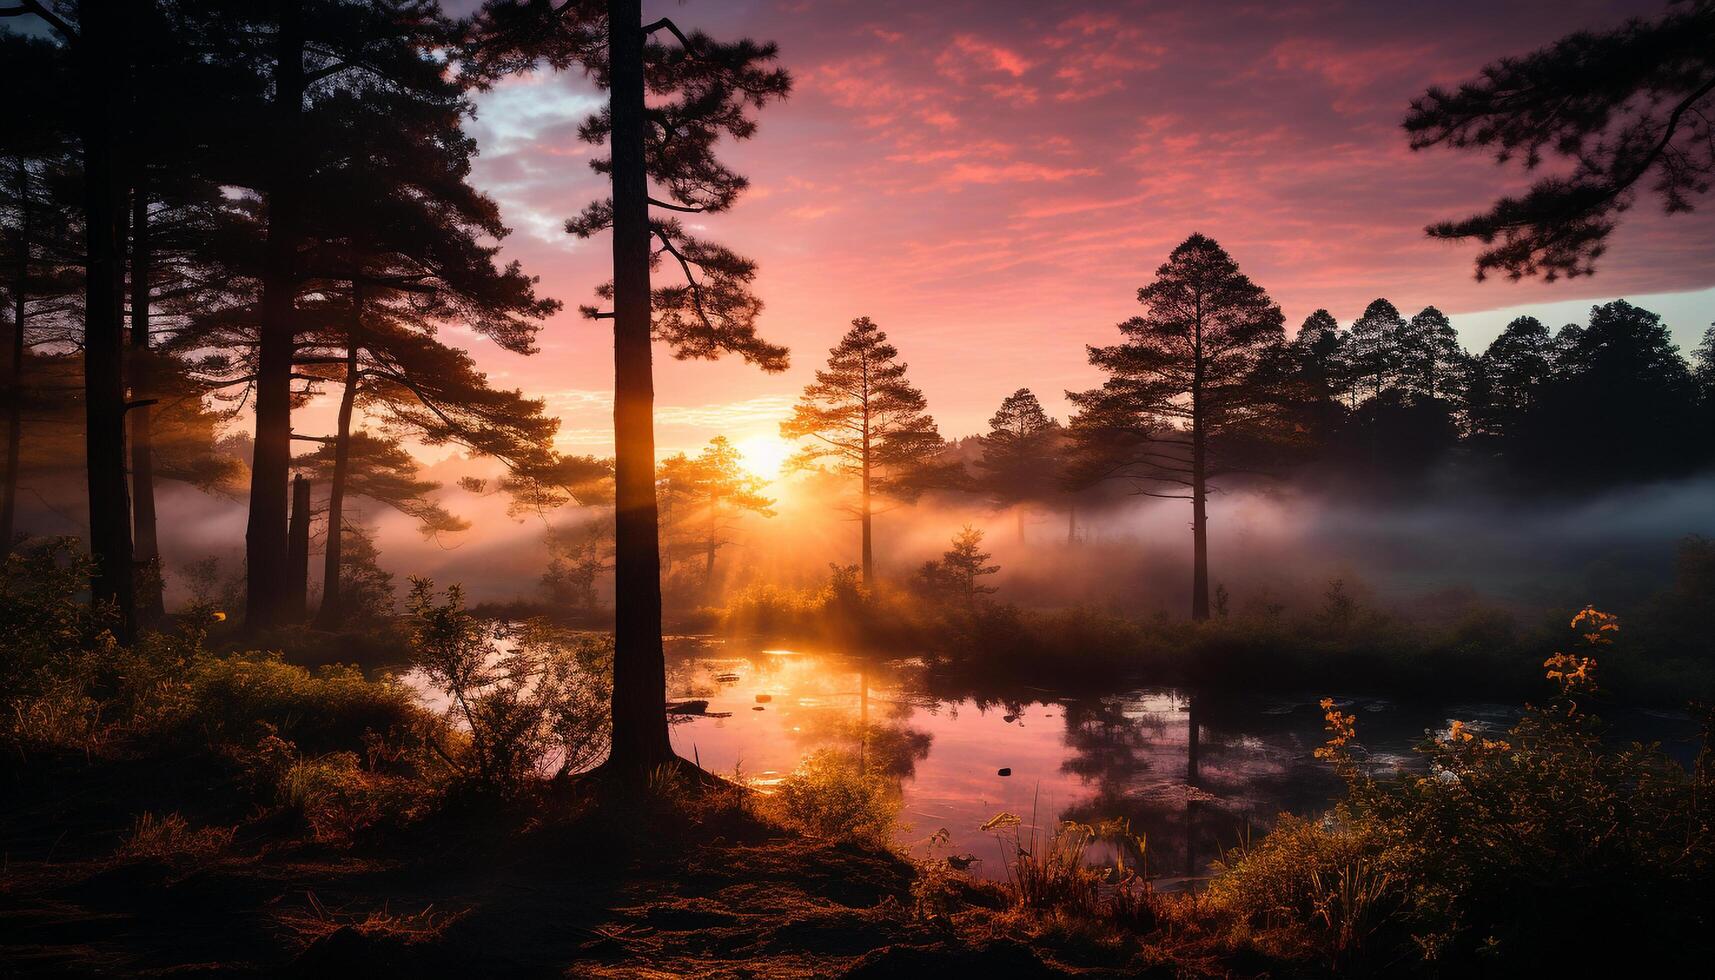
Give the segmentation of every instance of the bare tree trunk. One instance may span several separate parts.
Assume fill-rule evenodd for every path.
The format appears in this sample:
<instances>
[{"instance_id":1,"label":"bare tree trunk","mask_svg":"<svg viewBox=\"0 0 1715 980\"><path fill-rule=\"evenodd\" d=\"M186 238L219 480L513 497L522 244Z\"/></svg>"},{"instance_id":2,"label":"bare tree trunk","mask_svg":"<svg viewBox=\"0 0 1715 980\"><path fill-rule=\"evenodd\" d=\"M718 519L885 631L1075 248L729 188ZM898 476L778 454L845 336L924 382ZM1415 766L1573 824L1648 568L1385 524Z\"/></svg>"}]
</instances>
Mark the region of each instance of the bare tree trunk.
<instances>
[{"instance_id":1,"label":"bare tree trunk","mask_svg":"<svg viewBox=\"0 0 1715 980\"><path fill-rule=\"evenodd\" d=\"M131 398L136 404L130 411L130 447L133 532L135 536L138 616L143 624L154 624L164 616L163 576L158 545L157 515L153 481L152 436L152 405L142 403L153 397L149 357L152 294L151 289L152 261L146 172L139 166L132 200L131 289Z\"/></svg>"},{"instance_id":2,"label":"bare tree trunk","mask_svg":"<svg viewBox=\"0 0 1715 980\"><path fill-rule=\"evenodd\" d=\"M126 85L122 45L126 5L116 0L87 0L79 6L83 62L79 73L83 83L83 135L86 244L85 373L86 442L90 549L93 557L92 602L117 612L116 630L123 643L135 637L136 619L131 522L125 458L125 412L122 233L123 189L118 163L119 97Z\"/></svg>"},{"instance_id":3,"label":"bare tree trunk","mask_svg":"<svg viewBox=\"0 0 1715 980\"><path fill-rule=\"evenodd\" d=\"M705 563L704 580L705 586L711 581L719 545L718 539L720 524L719 499L715 498L710 505L710 525L705 546Z\"/></svg>"},{"instance_id":4,"label":"bare tree trunk","mask_svg":"<svg viewBox=\"0 0 1715 980\"><path fill-rule=\"evenodd\" d=\"M294 474L291 485L291 510L288 535L288 565L285 602L285 613L293 623L302 621L307 612L307 595L309 556L309 534L311 518L311 483L303 474Z\"/></svg>"},{"instance_id":5,"label":"bare tree trunk","mask_svg":"<svg viewBox=\"0 0 1715 980\"><path fill-rule=\"evenodd\" d=\"M1194 694L1188 698L1187 712L1187 785L1197 787L1201 785L1200 758L1200 728L1196 698ZM1196 874L1196 794L1187 792L1185 818L1186 848L1184 873L1188 876Z\"/></svg>"},{"instance_id":6,"label":"bare tree trunk","mask_svg":"<svg viewBox=\"0 0 1715 980\"><path fill-rule=\"evenodd\" d=\"M861 557L862 583L866 589L873 587L872 510L872 485L870 435L867 419L867 408L866 404L863 436L861 486Z\"/></svg>"},{"instance_id":7,"label":"bare tree trunk","mask_svg":"<svg viewBox=\"0 0 1715 980\"><path fill-rule=\"evenodd\" d=\"M662 642L659 531L654 464L649 222L644 125L645 97L641 0L608 0L609 28L614 285L616 544L616 616L612 700L612 735L609 768L622 778L637 780L672 757L665 715L665 672Z\"/></svg>"},{"instance_id":8,"label":"bare tree trunk","mask_svg":"<svg viewBox=\"0 0 1715 980\"><path fill-rule=\"evenodd\" d=\"M315 624L324 629L336 628L343 620L341 605L341 569L343 538L343 504L349 467L351 422L359 380L358 358L363 301L361 284L354 282L350 326L346 359L346 377L338 414L333 471L330 486L326 527L322 600Z\"/></svg>"},{"instance_id":9,"label":"bare tree trunk","mask_svg":"<svg viewBox=\"0 0 1715 980\"><path fill-rule=\"evenodd\" d=\"M306 83L303 68L303 42L297 0L279 0L273 124L277 144L271 148L266 191L267 229L260 308L260 339L255 394L256 427L248 525L246 535L247 577L246 628L268 628L280 621L284 601L287 541L287 480L290 457L290 389L293 354L296 285L295 255L298 243L298 176L291 161Z\"/></svg>"},{"instance_id":10,"label":"bare tree trunk","mask_svg":"<svg viewBox=\"0 0 1715 980\"><path fill-rule=\"evenodd\" d=\"M20 205L20 223L16 231L18 251L13 296L12 327L6 394L7 430L7 456L0 496L0 558L10 553L14 545L16 503L20 466L22 415L22 386L30 248L29 175L21 156L18 161L16 179Z\"/></svg>"},{"instance_id":11,"label":"bare tree trunk","mask_svg":"<svg viewBox=\"0 0 1715 980\"><path fill-rule=\"evenodd\" d=\"M1076 503L1074 499L1069 505L1068 512L1067 541L1068 545L1074 545L1076 541L1077 515Z\"/></svg>"},{"instance_id":12,"label":"bare tree trunk","mask_svg":"<svg viewBox=\"0 0 1715 980\"><path fill-rule=\"evenodd\" d=\"M1191 617L1195 622L1210 619L1206 499L1206 437L1202 390L1204 366L1200 345L1200 326L1194 373L1192 396L1192 487L1194 561L1191 612Z\"/></svg>"}]
</instances>

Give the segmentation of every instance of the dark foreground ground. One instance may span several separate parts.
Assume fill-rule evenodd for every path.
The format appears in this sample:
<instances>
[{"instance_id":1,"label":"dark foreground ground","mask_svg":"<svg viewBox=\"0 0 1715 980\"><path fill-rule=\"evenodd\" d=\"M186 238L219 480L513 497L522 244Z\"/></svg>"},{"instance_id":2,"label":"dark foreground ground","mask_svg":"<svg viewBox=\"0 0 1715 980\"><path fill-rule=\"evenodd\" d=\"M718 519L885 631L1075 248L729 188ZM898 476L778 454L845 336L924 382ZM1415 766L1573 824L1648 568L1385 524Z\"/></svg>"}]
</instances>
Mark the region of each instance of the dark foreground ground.
<instances>
[{"instance_id":1,"label":"dark foreground ground","mask_svg":"<svg viewBox=\"0 0 1715 980\"><path fill-rule=\"evenodd\" d=\"M821 977L1021 977L1226 974L1185 945L1172 956L1135 942L1094 944L1073 934L1046 941L1041 931L998 911L999 895L967 884L958 914L930 921L913 911L912 865L895 855L857 845L810 841L758 820L728 800L666 812L572 799L536 811L568 814L555 822L510 817L490 806L446 813L399 833L338 847L306 842L275 815L233 813L219 773L176 764L84 762L67 758L54 777L18 784L0 808L5 864L0 883L0 976ZM171 809L238 829L228 844L179 845L170 853L139 853L133 814Z\"/></svg>"}]
</instances>

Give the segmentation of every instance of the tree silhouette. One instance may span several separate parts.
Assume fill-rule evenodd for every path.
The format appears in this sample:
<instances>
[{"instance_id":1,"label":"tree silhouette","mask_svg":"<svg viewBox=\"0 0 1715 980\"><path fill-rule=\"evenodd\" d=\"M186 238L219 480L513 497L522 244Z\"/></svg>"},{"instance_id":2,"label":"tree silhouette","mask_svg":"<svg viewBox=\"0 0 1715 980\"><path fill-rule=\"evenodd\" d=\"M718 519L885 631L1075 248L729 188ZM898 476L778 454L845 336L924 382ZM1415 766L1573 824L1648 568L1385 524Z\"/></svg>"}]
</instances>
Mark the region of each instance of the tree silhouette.
<instances>
[{"instance_id":1,"label":"tree silhouette","mask_svg":"<svg viewBox=\"0 0 1715 980\"><path fill-rule=\"evenodd\" d=\"M826 368L817 370L815 381L806 386L791 416L779 426L783 438L809 441L794 458L794 466L812 467L826 460L837 475L858 479L862 584L873 588L873 497L886 496L904 500L914 499L925 486L943 442L921 392L907 380L907 364L898 360L898 351L870 318L860 316L830 352Z\"/></svg>"},{"instance_id":2,"label":"tree silhouette","mask_svg":"<svg viewBox=\"0 0 1715 980\"><path fill-rule=\"evenodd\" d=\"M438 482L418 477L419 462L396 441L361 429L352 433L347 443L344 464L346 494L363 497L392 508L414 519L425 538L469 529L469 523L447 511L433 496L441 487ZM293 465L313 481L331 483L336 467L340 465L334 444L323 444L310 453L298 456ZM334 528L346 529L344 523L329 522L330 543Z\"/></svg>"},{"instance_id":3,"label":"tree silhouette","mask_svg":"<svg viewBox=\"0 0 1715 980\"><path fill-rule=\"evenodd\" d=\"M55 96L71 89L66 49L46 40L8 33L0 35L0 91L21 92L33 90L31 97L14 100L8 107L8 124L0 130L0 284L8 330L4 359L5 469L0 474L0 558L11 551L17 538L16 515L22 459L27 366L37 340L46 340L51 332L70 333L68 324L79 312L75 299L82 289L79 203L73 195L79 180L71 122L73 109L68 98Z\"/></svg>"},{"instance_id":4,"label":"tree silhouette","mask_svg":"<svg viewBox=\"0 0 1715 980\"><path fill-rule=\"evenodd\" d=\"M993 555L980 549L985 532L967 524L951 539L951 546L940 559L927 561L918 572L920 586L931 595L951 598L967 606L974 606L981 596L997 593L998 588L981 584L982 577L997 574L1001 566L988 563Z\"/></svg>"},{"instance_id":5,"label":"tree silhouette","mask_svg":"<svg viewBox=\"0 0 1715 980\"><path fill-rule=\"evenodd\" d=\"M1339 402L1348 390L1347 378L1349 371L1346 361L1346 339L1334 317L1325 309L1318 309L1306 318L1291 344L1291 351L1296 362L1299 379L1307 386L1314 397Z\"/></svg>"},{"instance_id":6,"label":"tree silhouette","mask_svg":"<svg viewBox=\"0 0 1715 980\"><path fill-rule=\"evenodd\" d=\"M1548 280L1591 273L1621 215L1635 200L1639 186L1649 186L1668 214L1689 211L1715 175L1715 5L1701 1L1675 4L1654 21L1633 20L1608 31L1575 33L1529 55L1499 59L1453 91L1436 86L1414 101L1404 123L1414 150L1437 146L1490 151L1502 165L1517 160L1528 173L1540 167L1546 156L1562 157L1572 164L1568 173L1539 179L1522 195L1499 198L1484 212L1465 219L1430 225L1428 234L1443 239L1476 239L1485 246L1475 259L1478 280L1497 270L1514 279L1539 275Z\"/></svg>"},{"instance_id":7,"label":"tree silhouette","mask_svg":"<svg viewBox=\"0 0 1715 980\"><path fill-rule=\"evenodd\" d=\"M1348 405L1355 404L1355 382L1348 359L1348 339L1332 315L1326 309L1318 309L1306 318L1288 347L1286 367L1289 371L1291 387L1299 393L1299 404L1294 407L1309 442L1319 447L1326 447L1334 440L1346 418Z\"/></svg>"},{"instance_id":8,"label":"tree silhouette","mask_svg":"<svg viewBox=\"0 0 1715 980\"><path fill-rule=\"evenodd\" d=\"M1693 354L1693 377L1697 387L1701 410L1701 430L1704 435L1703 454L1706 460L1715 459L1715 323L1706 329L1699 346Z\"/></svg>"},{"instance_id":9,"label":"tree silhouette","mask_svg":"<svg viewBox=\"0 0 1715 980\"><path fill-rule=\"evenodd\" d=\"M1088 348L1091 362L1109 375L1102 388L1067 395L1080 410L1072 429L1100 444L1109 444L1112 431L1135 433L1142 451L1111 466L1109 474L1139 481L1137 492L1192 501L1194 561L1191 614L1196 621L1209 618L1206 498L1212 481L1224 472L1219 447L1222 442L1260 439L1277 429L1284 415L1273 360L1284 346L1283 316L1266 292L1242 274L1230 256L1213 240L1195 233L1174 249L1151 283L1139 289L1137 298L1147 312L1118 325L1125 340L1117 346ZM1184 493L1166 493L1147 488L1151 483L1183 488Z\"/></svg>"},{"instance_id":10,"label":"tree silhouette","mask_svg":"<svg viewBox=\"0 0 1715 980\"><path fill-rule=\"evenodd\" d=\"M1542 385L1549 379L1554 359L1553 339L1547 327L1534 317L1521 316L1510 322L1477 360L1474 370L1481 383L1481 391L1472 393L1470 409L1472 433L1478 439L1497 440L1504 445L1517 435L1518 425L1535 409Z\"/></svg>"},{"instance_id":11,"label":"tree silhouette","mask_svg":"<svg viewBox=\"0 0 1715 980\"><path fill-rule=\"evenodd\" d=\"M214 6L210 31L236 49L229 57L250 63L253 74L266 79L266 102L241 136L261 151L226 161L233 171L226 181L256 191L265 238L257 264L257 349L253 384L256 430L246 545L246 624L263 628L280 621L284 591L287 473L290 463L292 387L300 323L297 302L312 279L315 178L346 163L350 142L330 138L351 99L386 96L396 110L415 100L426 106L462 106L463 84L447 71L442 53L457 40L453 23L427 0L280 0L263 10L248 4ZM255 34L269 39L267 45L245 46Z\"/></svg>"},{"instance_id":12,"label":"tree silhouette","mask_svg":"<svg viewBox=\"0 0 1715 980\"><path fill-rule=\"evenodd\" d=\"M1402 353L1399 348L1400 339L1407 327L1407 322L1394 305L1385 299L1379 298L1370 303L1358 320L1354 321L1347 341L1348 353L1347 362L1352 375L1354 391L1359 397L1377 397L1394 384L1402 363Z\"/></svg>"},{"instance_id":13,"label":"tree silhouette","mask_svg":"<svg viewBox=\"0 0 1715 980\"><path fill-rule=\"evenodd\" d=\"M93 604L112 610L116 635L124 642L134 637L137 626L129 491L126 476L123 292L124 266L125 171L123 114L130 59L125 44L135 24L135 8L118 0L82 0L70 21L39 0L27 0L15 6L0 7L0 17L34 16L56 35L71 54L70 76L81 152L84 289L83 317L85 441Z\"/></svg>"},{"instance_id":14,"label":"tree silhouette","mask_svg":"<svg viewBox=\"0 0 1715 980\"><path fill-rule=\"evenodd\" d=\"M706 583L712 580L718 550L731 542L725 535L732 529L732 520L744 511L772 518L774 502L763 493L767 481L746 471L741 464L741 455L725 436L715 436L696 458L680 453L661 461L658 496L669 505L663 508L664 539L670 541L678 530L695 540L703 557L702 579Z\"/></svg>"},{"instance_id":15,"label":"tree silhouette","mask_svg":"<svg viewBox=\"0 0 1715 980\"><path fill-rule=\"evenodd\" d=\"M1055 496L1060 487L1060 458L1061 426L1045 413L1035 395L1028 388L1022 388L1005 398L989 422L990 429L981 439L981 454L977 462L979 488L998 506L1016 508L1017 540L1024 542L1025 504L1046 502Z\"/></svg>"},{"instance_id":16,"label":"tree silhouette","mask_svg":"<svg viewBox=\"0 0 1715 980\"><path fill-rule=\"evenodd\" d=\"M1577 490L1626 479L1635 480L1682 474L1698 464L1696 424L1697 385L1658 315L1621 300L1593 307L1588 325L1568 337L1569 345L1558 357L1554 377L1541 386L1539 399L1520 427L1514 458L1525 470L1549 488Z\"/></svg>"},{"instance_id":17,"label":"tree silhouette","mask_svg":"<svg viewBox=\"0 0 1715 980\"><path fill-rule=\"evenodd\" d=\"M1399 380L1413 395L1433 399L1453 400L1458 397L1468 358L1449 319L1435 307L1429 305L1409 320L1396 341Z\"/></svg>"},{"instance_id":18,"label":"tree silhouette","mask_svg":"<svg viewBox=\"0 0 1715 980\"><path fill-rule=\"evenodd\" d=\"M791 78L775 64L776 46L752 41L717 42L698 31L687 35L668 18L644 25L640 0L570 0L561 4L489 0L474 20L465 49L468 71L483 81L545 62L558 69L580 67L609 96L607 105L580 128L580 138L610 151L590 163L611 180L611 194L566 223L568 231L581 237L612 231L613 280L597 289L612 311L585 308L586 316L613 319L615 372L616 616L610 771L635 782L659 764L673 761L664 712L665 670L662 648L659 519L654 468L652 339L661 339L680 358L713 358L732 352L770 372L786 369L787 350L760 339L755 330L761 303L750 290L755 264L723 247L695 238L676 218L652 218L650 206L674 213L710 214L728 210L749 183L714 156L721 138L748 139L757 129L751 113L788 94ZM667 257L681 270L683 284L652 288L651 273ZM652 40L661 31L671 34L676 44Z\"/></svg>"}]
</instances>

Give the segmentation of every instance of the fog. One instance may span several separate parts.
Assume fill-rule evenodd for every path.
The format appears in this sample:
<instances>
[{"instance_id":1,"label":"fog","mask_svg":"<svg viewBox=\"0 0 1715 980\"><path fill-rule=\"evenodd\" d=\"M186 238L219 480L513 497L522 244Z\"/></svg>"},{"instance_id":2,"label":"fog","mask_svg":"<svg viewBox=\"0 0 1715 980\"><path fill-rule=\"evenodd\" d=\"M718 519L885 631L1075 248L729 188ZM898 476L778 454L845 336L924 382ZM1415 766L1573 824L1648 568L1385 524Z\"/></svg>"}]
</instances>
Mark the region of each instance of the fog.
<instances>
[{"instance_id":1,"label":"fog","mask_svg":"<svg viewBox=\"0 0 1715 980\"><path fill-rule=\"evenodd\" d=\"M1671 575L1674 543L1687 534L1715 535L1715 474L1569 500L1501 497L1447 487L1414 501L1380 501L1290 485L1253 487L1215 494L1210 502L1211 585L1226 588L1232 612L1268 605L1317 603L1334 578L1379 604L1425 611L1474 598L1522 611L1551 606L1630 601L1661 587ZM1001 600L1042 607L1086 605L1132 615L1185 614L1189 603L1191 541L1188 502L1131 495L1116 485L1078 503L1075 541L1068 542L1069 514L1065 508L1027 507L1019 540L1019 511L989 507L967 496L929 496L910 504L882 503L874 520L876 567L881 579L902 584L966 523L985 531L984 547L1002 569L991 580ZM600 517L598 510L569 506L550 513L510 513L508 497L460 488L459 476L497 477L494 463L453 456L425 468L425 475L443 481L440 502L472 524L468 531L425 538L410 517L358 497L354 519L374 532L381 562L402 594L411 575L462 585L473 601L541 600L540 580L549 560L546 532ZM859 561L859 531L842 484L825 475L801 474L774 481L775 517L747 515L733 522L717 562L714 589L698 601L719 602L720 592L759 583L805 588L826 581L829 563L852 565ZM245 512L242 502L163 482L157 494L169 605L189 599L188 563L214 557L229 580L242 571ZM21 499L20 526L34 534L82 534L84 514L79 481L66 476L34 485ZM312 542L311 595L319 593L321 528ZM610 575L598 583L603 602L612 602Z\"/></svg>"}]
</instances>

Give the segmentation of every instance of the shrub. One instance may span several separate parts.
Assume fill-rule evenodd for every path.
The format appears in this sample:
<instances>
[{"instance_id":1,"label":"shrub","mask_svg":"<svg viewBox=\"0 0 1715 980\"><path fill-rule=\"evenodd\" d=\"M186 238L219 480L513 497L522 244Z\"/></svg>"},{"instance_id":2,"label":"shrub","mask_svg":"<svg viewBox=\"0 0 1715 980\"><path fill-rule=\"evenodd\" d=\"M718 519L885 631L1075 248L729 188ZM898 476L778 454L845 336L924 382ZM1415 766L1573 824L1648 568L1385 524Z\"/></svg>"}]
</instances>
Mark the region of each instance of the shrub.
<instances>
[{"instance_id":1,"label":"shrub","mask_svg":"<svg viewBox=\"0 0 1715 980\"><path fill-rule=\"evenodd\" d=\"M1690 773L1653 745L1611 745L1589 706L1597 701L1596 658L1619 630L1615 617L1588 608L1572 620L1589 653L1553 655L1544 665L1555 694L1505 733L1485 732L1459 720L1421 743L1428 771L1374 775L1357 748L1355 719L1324 701L1330 739L1317 755L1331 762L1348 784L1348 801L1333 818L1320 824L1288 821L1255 849L1235 855L1211 889L1226 909L1248 920L1277 914L1316 930L1336 963L1379 929L1393 933L1391 957L1406 956L1439 968L1483 958L1506 970L1636 968L1638 960L1689 967L1708 952L1704 937L1715 916L1715 850L1707 801L1714 786L1707 747ZM1398 929L1382 929L1395 916Z\"/></svg>"},{"instance_id":2,"label":"shrub","mask_svg":"<svg viewBox=\"0 0 1715 980\"><path fill-rule=\"evenodd\" d=\"M570 642L537 623L518 630L481 622L464 609L462 591L454 585L438 603L430 580L416 578L407 603L412 618L414 666L449 699L448 715L469 735L467 749L456 761L468 786L509 796L522 790L532 780L548 774L559 778L589 767L606 752L609 730L611 639L582 637Z\"/></svg>"},{"instance_id":3,"label":"shrub","mask_svg":"<svg viewBox=\"0 0 1715 980\"><path fill-rule=\"evenodd\" d=\"M854 755L834 749L823 749L811 754L775 788L775 792L759 801L762 812L809 836L860 841L883 847L891 847L902 803L893 781L876 772L865 770Z\"/></svg>"},{"instance_id":4,"label":"shrub","mask_svg":"<svg viewBox=\"0 0 1715 980\"><path fill-rule=\"evenodd\" d=\"M1147 840L1131 832L1129 822L1121 818L1092 825L1066 819L1049 831L1032 826L1027 835L1020 837L1021 817L1004 811L983 824L983 830L993 832L1008 858L1006 886L1020 910L1086 918L1117 917L1132 926L1146 928L1154 924L1156 900L1147 880ZM1093 845L1105 845L1113 855L1106 864L1092 865L1089 854Z\"/></svg>"},{"instance_id":5,"label":"shrub","mask_svg":"<svg viewBox=\"0 0 1715 980\"><path fill-rule=\"evenodd\" d=\"M383 823L404 824L421 810L428 797L421 782L372 770L355 752L343 751L306 759L294 759L281 776L277 788L277 800L300 815L316 840L331 843L346 843L362 831Z\"/></svg>"},{"instance_id":6,"label":"shrub","mask_svg":"<svg viewBox=\"0 0 1715 980\"><path fill-rule=\"evenodd\" d=\"M370 681L355 667L332 665L312 670L285 663L278 654L243 653L221 657L205 656L195 659L188 672L191 705L189 721L210 744L233 744L251 741L264 726L269 726L308 752L323 752L361 745L364 732L411 727L423 718L412 690L392 680Z\"/></svg>"}]
</instances>

